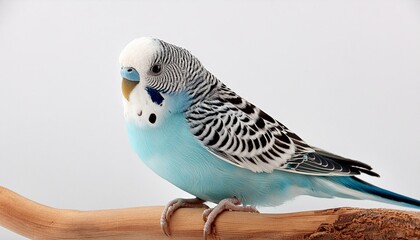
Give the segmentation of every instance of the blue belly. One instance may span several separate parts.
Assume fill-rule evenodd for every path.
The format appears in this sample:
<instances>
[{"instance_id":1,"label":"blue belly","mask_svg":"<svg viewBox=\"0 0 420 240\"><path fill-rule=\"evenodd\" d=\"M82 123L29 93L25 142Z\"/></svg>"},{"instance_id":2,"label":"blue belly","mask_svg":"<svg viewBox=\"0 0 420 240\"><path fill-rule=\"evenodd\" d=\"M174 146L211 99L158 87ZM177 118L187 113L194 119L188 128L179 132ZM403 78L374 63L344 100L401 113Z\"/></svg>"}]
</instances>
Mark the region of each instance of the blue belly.
<instances>
[{"instance_id":1,"label":"blue belly","mask_svg":"<svg viewBox=\"0 0 420 240\"><path fill-rule=\"evenodd\" d=\"M160 176L185 191L204 200L217 203L222 199L235 196L240 199L243 203L253 205L277 205L297 195L305 194L305 188L312 183L306 176L276 170L272 173L255 173L249 170L238 167L223 160L212 154L197 141L191 133L185 119L182 114L174 114L169 116L157 127L141 126L132 122L127 122L129 137L132 146L140 158L151 169Z\"/></svg>"}]
</instances>

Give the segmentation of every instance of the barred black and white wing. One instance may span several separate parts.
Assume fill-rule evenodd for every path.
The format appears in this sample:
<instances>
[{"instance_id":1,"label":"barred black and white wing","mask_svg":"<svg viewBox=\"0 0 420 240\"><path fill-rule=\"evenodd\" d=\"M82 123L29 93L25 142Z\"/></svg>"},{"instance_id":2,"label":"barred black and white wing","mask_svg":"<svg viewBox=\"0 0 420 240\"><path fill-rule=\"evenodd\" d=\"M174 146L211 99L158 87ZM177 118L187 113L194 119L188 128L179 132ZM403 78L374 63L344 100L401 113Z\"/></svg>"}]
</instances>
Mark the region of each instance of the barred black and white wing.
<instances>
[{"instance_id":1,"label":"barred black and white wing","mask_svg":"<svg viewBox=\"0 0 420 240\"><path fill-rule=\"evenodd\" d=\"M219 85L215 96L201 101L186 112L187 120L193 134L208 150L222 159L237 166L256 172L271 172L275 170L281 170L313 175L356 175L362 172L372 175L378 175L370 171L372 167L360 162L344 158L310 146L283 125L255 106L233 92L224 85Z\"/></svg>"}]
</instances>

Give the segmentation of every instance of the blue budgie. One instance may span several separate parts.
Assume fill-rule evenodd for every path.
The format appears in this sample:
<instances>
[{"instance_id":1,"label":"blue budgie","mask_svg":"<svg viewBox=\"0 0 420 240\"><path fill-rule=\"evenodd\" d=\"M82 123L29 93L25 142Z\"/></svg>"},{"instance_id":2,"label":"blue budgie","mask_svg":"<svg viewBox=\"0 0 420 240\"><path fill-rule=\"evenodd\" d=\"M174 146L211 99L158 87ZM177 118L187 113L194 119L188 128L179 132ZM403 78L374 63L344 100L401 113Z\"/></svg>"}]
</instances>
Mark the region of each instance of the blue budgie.
<instances>
[{"instance_id":1,"label":"blue budgie","mask_svg":"<svg viewBox=\"0 0 420 240\"><path fill-rule=\"evenodd\" d=\"M308 144L285 126L263 111L236 94L203 67L199 60L187 50L154 38L139 38L129 43L123 50L120 56L124 112L130 143L142 161L157 174L181 189L195 196L195 199L175 199L166 205L161 218L161 227L165 234L169 235L169 220L172 213L181 207L205 207L204 202L208 201L218 204L214 208L205 210L204 237L210 233L212 224L218 214L226 210L257 212L255 206L276 206L299 195L307 195L324 198L338 197L356 199L367 199L420 209L420 201L372 185L354 176L362 173L379 177L368 164L339 156Z\"/></svg>"}]
</instances>

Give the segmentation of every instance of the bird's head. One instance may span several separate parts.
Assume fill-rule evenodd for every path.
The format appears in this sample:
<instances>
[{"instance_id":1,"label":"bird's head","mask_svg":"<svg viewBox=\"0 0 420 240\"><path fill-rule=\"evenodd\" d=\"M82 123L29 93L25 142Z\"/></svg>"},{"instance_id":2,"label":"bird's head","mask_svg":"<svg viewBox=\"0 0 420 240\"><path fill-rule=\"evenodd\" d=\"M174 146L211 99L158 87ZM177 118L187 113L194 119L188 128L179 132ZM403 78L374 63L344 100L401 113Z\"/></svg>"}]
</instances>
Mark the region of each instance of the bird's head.
<instances>
[{"instance_id":1,"label":"bird's head","mask_svg":"<svg viewBox=\"0 0 420 240\"><path fill-rule=\"evenodd\" d=\"M208 93L207 89L210 84L206 84L211 80L216 81L214 77L206 71L199 61L187 50L154 38L145 37L131 41L123 50L120 56L120 60L122 81L122 89L124 106L126 119L130 119L139 122L147 122L147 116L152 116L150 123L156 126L169 114L181 113L186 111L193 104L206 96L203 92Z\"/></svg>"},{"instance_id":2,"label":"bird's head","mask_svg":"<svg viewBox=\"0 0 420 240\"><path fill-rule=\"evenodd\" d=\"M137 88L141 88L145 89L149 88L161 94L167 94L176 93L188 90L188 86L194 81L197 80L202 70L200 62L191 54L187 50L165 42L161 40L147 37L132 40L123 50L120 56L120 60L122 81L122 88L123 96L129 101L131 93Z\"/></svg>"}]
</instances>

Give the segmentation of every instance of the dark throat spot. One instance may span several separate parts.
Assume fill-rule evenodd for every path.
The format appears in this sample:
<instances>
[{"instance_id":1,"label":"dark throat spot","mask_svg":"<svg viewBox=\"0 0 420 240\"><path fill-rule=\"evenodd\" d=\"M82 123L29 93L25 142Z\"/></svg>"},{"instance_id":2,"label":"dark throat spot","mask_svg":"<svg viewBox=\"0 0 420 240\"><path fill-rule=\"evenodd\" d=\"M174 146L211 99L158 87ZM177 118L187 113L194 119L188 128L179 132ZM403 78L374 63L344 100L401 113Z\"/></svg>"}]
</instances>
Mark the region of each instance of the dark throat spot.
<instances>
[{"instance_id":1,"label":"dark throat spot","mask_svg":"<svg viewBox=\"0 0 420 240\"><path fill-rule=\"evenodd\" d=\"M149 116L149 122L153 124L155 123L157 118L155 113L151 113Z\"/></svg>"}]
</instances>

